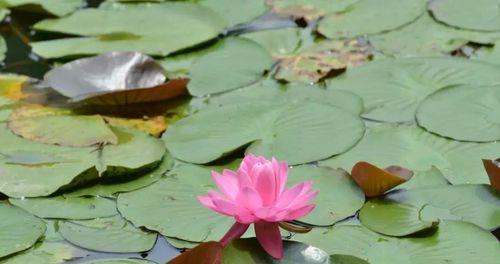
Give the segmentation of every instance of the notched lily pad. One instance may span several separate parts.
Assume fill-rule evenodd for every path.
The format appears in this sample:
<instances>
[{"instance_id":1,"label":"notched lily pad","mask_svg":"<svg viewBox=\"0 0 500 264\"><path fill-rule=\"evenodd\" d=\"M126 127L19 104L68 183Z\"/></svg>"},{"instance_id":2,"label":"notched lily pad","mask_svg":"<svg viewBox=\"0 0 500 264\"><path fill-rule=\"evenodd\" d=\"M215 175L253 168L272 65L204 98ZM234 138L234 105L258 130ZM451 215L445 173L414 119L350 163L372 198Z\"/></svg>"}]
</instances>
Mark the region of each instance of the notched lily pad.
<instances>
[{"instance_id":1,"label":"notched lily pad","mask_svg":"<svg viewBox=\"0 0 500 264\"><path fill-rule=\"evenodd\" d=\"M150 250L154 245L157 237L157 233L151 233L143 231L135 227L120 216L105 218L97 218L92 220L70 221L65 221L60 223L59 230L60 234L67 240L74 244L84 248L96 251L120 253L135 252L144 252Z\"/></svg>"},{"instance_id":2,"label":"notched lily pad","mask_svg":"<svg viewBox=\"0 0 500 264\"><path fill-rule=\"evenodd\" d=\"M397 166L390 166L384 169L379 168L376 166L367 162L358 162L352 167L351 176L364 192L367 197L374 197L382 195L387 191L409 180L413 175L413 171Z\"/></svg>"},{"instance_id":3,"label":"notched lily pad","mask_svg":"<svg viewBox=\"0 0 500 264\"><path fill-rule=\"evenodd\" d=\"M63 65L52 70L47 73L44 78L46 84L74 102L85 101L91 104L120 105L158 101L164 100L178 96L184 93L188 80L181 78L167 81L162 68L155 60L148 56L137 52L110 52L98 56L76 60Z\"/></svg>"}]
</instances>

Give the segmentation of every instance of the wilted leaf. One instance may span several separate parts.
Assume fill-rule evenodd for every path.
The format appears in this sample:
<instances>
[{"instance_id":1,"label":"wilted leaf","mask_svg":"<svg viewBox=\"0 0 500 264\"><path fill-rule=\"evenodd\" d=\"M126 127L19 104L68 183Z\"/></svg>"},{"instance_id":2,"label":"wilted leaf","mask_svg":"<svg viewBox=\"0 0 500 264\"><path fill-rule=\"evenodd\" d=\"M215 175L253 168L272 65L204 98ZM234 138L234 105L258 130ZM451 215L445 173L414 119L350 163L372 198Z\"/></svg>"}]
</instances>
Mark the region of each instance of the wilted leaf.
<instances>
[{"instance_id":1,"label":"wilted leaf","mask_svg":"<svg viewBox=\"0 0 500 264\"><path fill-rule=\"evenodd\" d=\"M164 117L162 116L158 116L142 118L126 118L110 116L103 116L104 120L108 123L113 126L133 128L146 132L154 136L159 136L165 131L168 126Z\"/></svg>"},{"instance_id":2,"label":"wilted leaf","mask_svg":"<svg viewBox=\"0 0 500 264\"><path fill-rule=\"evenodd\" d=\"M85 100L89 103L94 104L102 104L121 105L145 102L159 101L175 97L184 93L188 80L186 79L179 79L171 80L164 84L166 78L163 72L163 68L150 57L146 55L136 52L110 52L98 56L76 60L54 69L48 72L44 77L46 84L60 93L67 97L72 101L80 101Z\"/></svg>"},{"instance_id":3,"label":"wilted leaf","mask_svg":"<svg viewBox=\"0 0 500 264\"><path fill-rule=\"evenodd\" d=\"M275 78L290 81L300 81L308 83L318 81L333 71L361 65L367 62L371 53L371 48L365 43L359 40L326 40L305 49L297 54L287 55L275 55L275 58L279 61L278 68Z\"/></svg>"},{"instance_id":4,"label":"wilted leaf","mask_svg":"<svg viewBox=\"0 0 500 264\"><path fill-rule=\"evenodd\" d=\"M173 259L168 262L168 264L188 264L192 263L201 264L220 264L222 259L223 249L222 245L218 242L212 241L208 241L210 242L205 242L191 249L189 249L180 255Z\"/></svg>"},{"instance_id":5,"label":"wilted leaf","mask_svg":"<svg viewBox=\"0 0 500 264\"><path fill-rule=\"evenodd\" d=\"M500 140L500 85L478 87L477 84L466 85L444 88L426 97L420 104L416 112L416 119L419 125L431 132L447 137L463 141L487 142Z\"/></svg>"},{"instance_id":6,"label":"wilted leaf","mask_svg":"<svg viewBox=\"0 0 500 264\"><path fill-rule=\"evenodd\" d=\"M488 175L490 180L491 185L498 191L500 191L500 162L497 160L487 160L483 159L483 164Z\"/></svg>"},{"instance_id":7,"label":"wilted leaf","mask_svg":"<svg viewBox=\"0 0 500 264\"><path fill-rule=\"evenodd\" d=\"M14 101L17 101L26 97L26 95L22 91L23 84L31 78L24 76L20 75L8 74L0 74L0 96L7 98Z\"/></svg>"},{"instance_id":8,"label":"wilted leaf","mask_svg":"<svg viewBox=\"0 0 500 264\"><path fill-rule=\"evenodd\" d=\"M374 197L382 195L387 191L409 180L413 176L413 172L403 168L395 166L392 166L385 169L381 169L367 162L358 162L353 166L351 173L352 177L364 192L367 197Z\"/></svg>"},{"instance_id":9,"label":"wilted leaf","mask_svg":"<svg viewBox=\"0 0 500 264\"><path fill-rule=\"evenodd\" d=\"M88 116L70 115L71 110L45 107L38 105L30 105L18 108L11 113L8 120L8 127L14 133L24 138L35 141L48 144L54 144L63 146L82 147L90 146L100 144L117 144L118 138L99 115ZM85 134L80 132L85 130Z\"/></svg>"},{"instance_id":10,"label":"wilted leaf","mask_svg":"<svg viewBox=\"0 0 500 264\"><path fill-rule=\"evenodd\" d=\"M291 16L295 18L303 18L310 21L320 17L327 13L334 12L341 12L345 10L350 6L359 0L339 0L335 1L325 0L267 0L268 5L272 7L272 12L282 15L287 15Z\"/></svg>"}]
</instances>

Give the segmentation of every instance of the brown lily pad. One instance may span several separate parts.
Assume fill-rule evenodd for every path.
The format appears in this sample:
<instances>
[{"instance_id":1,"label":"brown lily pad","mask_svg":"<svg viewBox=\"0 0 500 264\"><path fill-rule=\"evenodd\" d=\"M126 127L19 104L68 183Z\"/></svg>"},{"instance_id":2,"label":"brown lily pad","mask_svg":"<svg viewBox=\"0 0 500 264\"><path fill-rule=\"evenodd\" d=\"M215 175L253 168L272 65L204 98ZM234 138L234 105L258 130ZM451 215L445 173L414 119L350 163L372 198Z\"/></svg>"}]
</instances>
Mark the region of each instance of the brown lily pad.
<instances>
[{"instance_id":1,"label":"brown lily pad","mask_svg":"<svg viewBox=\"0 0 500 264\"><path fill-rule=\"evenodd\" d=\"M281 55L274 58L278 60L278 69L275 78L292 82L297 81L309 83L312 82L317 82L334 71L338 70L342 70L348 67L360 66L367 62L372 53L371 49L369 45L359 40L325 40L306 49L296 54L286 55Z\"/></svg>"},{"instance_id":2,"label":"brown lily pad","mask_svg":"<svg viewBox=\"0 0 500 264\"><path fill-rule=\"evenodd\" d=\"M195 247L186 251L180 255L173 259L166 264L217 264L221 263L223 251L222 245L218 242L212 241L202 243Z\"/></svg>"},{"instance_id":3,"label":"brown lily pad","mask_svg":"<svg viewBox=\"0 0 500 264\"><path fill-rule=\"evenodd\" d=\"M397 166L391 166L385 169L380 168L367 162L358 162L352 167L351 176L364 192L366 197L376 197L382 195L387 191L409 180L413 175L413 171Z\"/></svg>"},{"instance_id":4,"label":"brown lily pad","mask_svg":"<svg viewBox=\"0 0 500 264\"><path fill-rule=\"evenodd\" d=\"M500 191L500 161L498 160L487 160L483 159L483 164L488 175L490 180L491 186L492 186L498 191Z\"/></svg>"}]
</instances>

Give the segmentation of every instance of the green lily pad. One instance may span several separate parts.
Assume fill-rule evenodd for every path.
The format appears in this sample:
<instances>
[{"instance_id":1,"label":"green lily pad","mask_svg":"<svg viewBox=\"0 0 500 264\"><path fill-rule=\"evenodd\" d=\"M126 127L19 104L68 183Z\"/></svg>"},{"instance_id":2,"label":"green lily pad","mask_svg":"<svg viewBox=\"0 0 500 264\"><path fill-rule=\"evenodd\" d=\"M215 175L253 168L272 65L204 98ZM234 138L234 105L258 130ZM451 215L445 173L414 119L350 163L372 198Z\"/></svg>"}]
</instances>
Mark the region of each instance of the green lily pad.
<instances>
[{"instance_id":1,"label":"green lily pad","mask_svg":"<svg viewBox=\"0 0 500 264\"><path fill-rule=\"evenodd\" d=\"M471 57L471 59L490 63L495 64L500 64L500 42L497 41L492 48L482 48L477 50Z\"/></svg>"},{"instance_id":2,"label":"green lily pad","mask_svg":"<svg viewBox=\"0 0 500 264\"><path fill-rule=\"evenodd\" d=\"M84 264L152 264L157 263L148 260L138 259L103 259L101 260L96 260L88 262L84 262Z\"/></svg>"},{"instance_id":3,"label":"green lily pad","mask_svg":"<svg viewBox=\"0 0 500 264\"><path fill-rule=\"evenodd\" d=\"M365 110L363 117L374 120L390 122L414 122L416 110L421 101L434 92L445 87L464 84L472 84L478 86L498 83L500 79L498 74L499 68L492 65L455 58L407 58L409 59L383 60L375 61L348 71L343 75L333 79L328 85L328 89L338 89L351 91L362 97L365 105Z\"/></svg>"},{"instance_id":4,"label":"green lily pad","mask_svg":"<svg viewBox=\"0 0 500 264\"><path fill-rule=\"evenodd\" d=\"M172 168L173 164L173 159L168 153L163 159L160 165L152 171L146 173L124 182L122 181L117 181L112 179L108 181L101 181L94 185L87 187L82 188L63 194L66 197L95 196L114 198L118 195L118 193L128 192L139 189L152 184L160 179L166 172Z\"/></svg>"},{"instance_id":5,"label":"green lily pad","mask_svg":"<svg viewBox=\"0 0 500 264\"><path fill-rule=\"evenodd\" d=\"M70 14L84 5L84 0L66 0L62 1L56 0L3 0L1 3L11 8L16 7L20 7L32 5L40 7L51 14L58 16L64 16Z\"/></svg>"},{"instance_id":6,"label":"green lily pad","mask_svg":"<svg viewBox=\"0 0 500 264\"><path fill-rule=\"evenodd\" d=\"M459 142L439 137L414 126L396 126L384 125L370 128L364 138L354 147L345 153L319 163L333 168L341 168L348 171L359 161L365 161L382 168L397 165L412 170L415 174L407 184L420 177L425 177L431 169L437 169L453 184L460 184L471 183L484 184L489 183L488 177L481 163L481 159L495 159L500 151L500 146L499 142L485 143Z\"/></svg>"},{"instance_id":7,"label":"green lily pad","mask_svg":"<svg viewBox=\"0 0 500 264\"><path fill-rule=\"evenodd\" d=\"M412 23L401 28L382 34L370 36L369 40L376 50L385 54L401 57L432 56L443 55L455 50L470 41L483 44L490 44L500 38L500 32L489 32L466 30L448 26L434 20L430 15L426 13Z\"/></svg>"},{"instance_id":8,"label":"green lily pad","mask_svg":"<svg viewBox=\"0 0 500 264\"><path fill-rule=\"evenodd\" d=\"M427 223L445 220L459 220L469 222L477 225L485 229L494 229L500 225L500 195L493 189L485 185L456 185L452 186L421 188L409 190L403 190L386 195L383 199L372 201L364 205L360 212L360 219L363 224L373 230L383 234L399 236L409 234L410 230L418 231L417 223Z\"/></svg>"},{"instance_id":9,"label":"green lily pad","mask_svg":"<svg viewBox=\"0 0 500 264\"><path fill-rule=\"evenodd\" d=\"M44 20L34 25L36 30L64 33L85 36L85 38L79 37L45 41L31 43L34 53L46 58L53 58L71 55L87 55L113 51L136 51L154 55L160 55L164 56L176 51L207 41L217 36L226 26L224 19L208 8L196 4L179 2L167 2L151 5L145 4L129 5L125 8L88 9L80 10L64 18ZM168 30L158 25L169 25Z\"/></svg>"},{"instance_id":10,"label":"green lily pad","mask_svg":"<svg viewBox=\"0 0 500 264\"><path fill-rule=\"evenodd\" d=\"M422 208L403 203L399 203L391 200L385 200L377 199L368 201L361 209L359 213L359 218L363 225L374 231L385 235L394 236L406 236L432 227L437 223L435 222L422 220L420 214Z\"/></svg>"},{"instance_id":11,"label":"green lily pad","mask_svg":"<svg viewBox=\"0 0 500 264\"><path fill-rule=\"evenodd\" d=\"M258 44L250 40L241 38L229 38L224 41L221 47L209 53L195 61L190 70L191 81L187 84L190 94L198 96L228 91L246 86L261 79L265 71L271 67L272 61L270 54L262 47Z\"/></svg>"},{"instance_id":12,"label":"green lily pad","mask_svg":"<svg viewBox=\"0 0 500 264\"><path fill-rule=\"evenodd\" d=\"M483 31L500 31L500 16L497 11L498 5L498 1L494 0L482 0L473 2L465 0L438 0L431 3L429 7L434 17L441 22L453 26L467 29Z\"/></svg>"},{"instance_id":13,"label":"green lily pad","mask_svg":"<svg viewBox=\"0 0 500 264\"><path fill-rule=\"evenodd\" d=\"M189 75L194 62L203 57L218 50L222 49L224 41L218 41L214 43L208 43L200 48L190 50L179 54L175 54L158 60L158 63L165 69L166 73L169 78L175 78L178 76L184 76Z\"/></svg>"},{"instance_id":14,"label":"green lily pad","mask_svg":"<svg viewBox=\"0 0 500 264\"><path fill-rule=\"evenodd\" d=\"M281 28L279 29L265 30L248 33L241 35L241 37L250 39L256 42L266 49L270 53L273 55L280 55L289 54L293 52L298 48L301 41L300 29L294 28Z\"/></svg>"},{"instance_id":15,"label":"green lily pad","mask_svg":"<svg viewBox=\"0 0 500 264\"><path fill-rule=\"evenodd\" d=\"M407 0L403 1L397 0L385 0L382 6L378 0L360 0L343 12L330 14L324 17L318 24L318 31L323 35L329 38L349 38L363 35L380 33L395 29L410 23L418 18L425 10L426 2L419 0ZM366 21L372 21L367 24Z\"/></svg>"},{"instance_id":16,"label":"green lily pad","mask_svg":"<svg viewBox=\"0 0 500 264\"><path fill-rule=\"evenodd\" d=\"M250 264L272 264L276 263L289 264L297 263L310 264L334 264L338 262L330 262L330 256L321 249L298 242L290 241L283 241L283 259L279 260L274 259L263 250L257 240L252 238L253 239L243 239L235 240L225 248L223 252L222 263L225 264L241 263Z\"/></svg>"},{"instance_id":17,"label":"green lily pad","mask_svg":"<svg viewBox=\"0 0 500 264\"><path fill-rule=\"evenodd\" d=\"M297 83L280 84L274 80L265 80L244 88L233 91L216 96L212 96L207 99L202 100L209 105L218 105L218 106L235 104L241 104L249 102L260 102L264 101L275 102L282 102L283 104L296 103L307 101L328 104L342 109L357 115L360 115L363 111L363 102L360 97L348 91L332 90L323 89L316 85L312 85Z\"/></svg>"},{"instance_id":18,"label":"green lily pad","mask_svg":"<svg viewBox=\"0 0 500 264\"><path fill-rule=\"evenodd\" d=\"M95 197L67 198L60 196L51 198L10 199L9 200L10 203L19 207L39 217L44 218L76 219L90 219L100 217L109 217L118 214L116 207L116 203L110 199Z\"/></svg>"},{"instance_id":19,"label":"green lily pad","mask_svg":"<svg viewBox=\"0 0 500 264\"><path fill-rule=\"evenodd\" d=\"M313 181L313 189L319 190L319 194L313 203L317 206L312 212L299 221L314 225L323 226L327 226L353 215L363 206L365 199L363 192L350 177L347 172L340 170L336 170L326 167L320 167L307 165L294 167L290 170L290 174L288 180L288 188L299 182L308 181Z\"/></svg>"},{"instance_id":20,"label":"green lily pad","mask_svg":"<svg viewBox=\"0 0 500 264\"><path fill-rule=\"evenodd\" d=\"M113 132L118 136L118 145L105 146L101 149L91 148L74 148L38 143L15 136L4 126L0 131L0 144L2 148L0 152L4 156L18 155L19 153L49 157L55 161L33 164L18 161L14 163L10 159L4 160L0 159L0 177L2 181L0 185L0 192L14 198L45 196L53 193L62 187L67 188L73 188L78 185L96 179L101 171L102 178L117 177L124 180L136 173L145 171L156 165L165 152L165 148L161 141L145 133L121 128L114 128Z\"/></svg>"},{"instance_id":21,"label":"green lily pad","mask_svg":"<svg viewBox=\"0 0 500 264\"><path fill-rule=\"evenodd\" d=\"M48 115L44 116L32 116L9 119L8 126L14 133L24 138L43 143L74 147L84 147L99 144L116 144L118 140L116 136L104 121L102 117L98 115L87 116L59 115ZM17 115L17 109L10 116ZM75 131L83 131L84 129L85 133L75 133Z\"/></svg>"},{"instance_id":22,"label":"green lily pad","mask_svg":"<svg viewBox=\"0 0 500 264\"><path fill-rule=\"evenodd\" d=\"M235 25L251 21L255 19L263 14L268 10L265 4L265 0L256 0L252 1L240 0L233 0L229 2L222 0L203 0L198 2L200 5L205 6L215 11L223 17L228 21L229 25Z\"/></svg>"},{"instance_id":23,"label":"green lily pad","mask_svg":"<svg viewBox=\"0 0 500 264\"><path fill-rule=\"evenodd\" d=\"M290 164L301 164L326 158L346 151L360 139L364 132L364 125L358 117L339 108L323 104L308 102L297 104L272 104L261 102L207 108L177 122L171 125L163 137L169 150L175 158L190 162L203 164L217 159L231 152L248 144L247 152L285 160Z\"/></svg>"},{"instance_id":24,"label":"green lily pad","mask_svg":"<svg viewBox=\"0 0 500 264\"><path fill-rule=\"evenodd\" d=\"M429 170L423 171L419 171L418 174L419 176L413 178L407 182L397 186L396 189L410 189L435 186L446 186L451 185L441 171L437 167L432 166Z\"/></svg>"},{"instance_id":25,"label":"green lily pad","mask_svg":"<svg viewBox=\"0 0 500 264\"><path fill-rule=\"evenodd\" d=\"M490 86L478 87L470 85L454 87L440 90L424 99L417 110L416 118L419 125L434 133L447 137L459 140L481 142L486 142L500 140L500 86Z\"/></svg>"},{"instance_id":26,"label":"green lily pad","mask_svg":"<svg viewBox=\"0 0 500 264\"><path fill-rule=\"evenodd\" d=\"M150 233L140 230L129 223L120 216L106 218L97 218L92 220L66 221L60 222L59 227L59 231L62 236L71 243L86 249L97 251L120 253L143 252L150 250L154 246L157 237L157 233Z\"/></svg>"},{"instance_id":27,"label":"green lily pad","mask_svg":"<svg viewBox=\"0 0 500 264\"><path fill-rule=\"evenodd\" d=\"M214 167L206 167L187 164L182 164L177 166L164 178L145 188L131 192L120 194L118 198L118 211L136 226L143 226L151 230L157 231L163 235L188 241L199 242L214 240L219 241L235 221L232 217L223 216L205 207L198 201L197 196L206 194L207 190L216 188L210 175L211 169L218 171L222 168Z\"/></svg>"},{"instance_id":28,"label":"green lily pad","mask_svg":"<svg viewBox=\"0 0 500 264\"><path fill-rule=\"evenodd\" d=\"M44 243L39 243L32 248L28 250L15 255L9 258L0 260L0 264L15 264L38 263L42 263L61 264L71 260L77 259L88 255L88 253L82 250L67 244L68 243L52 242L42 242Z\"/></svg>"},{"instance_id":29,"label":"green lily pad","mask_svg":"<svg viewBox=\"0 0 500 264\"><path fill-rule=\"evenodd\" d=\"M338 254L351 255L366 260L372 264L394 263L409 264L425 264L458 263L462 264L471 263L481 263L492 264L497 263L500 256L498 248L498 242L492 234L472 224L458 221L443 221L435 232L424 236L400 238L393 238L377 234L361 226L340 226L329 229L318 228L306 234L296 235L294 239L323 249L329 254Z\"/></svg>"},{"instance_id":30,"label":"green lily pad","mask_svg":"<svg viewBox=\"0 0 500 264\"><path fill-rule=\"evenodd\" d=\"M0 258L32 247L35 243L44 233L46 229L44 222L36 217L18 208L11 206L3 202L0 205L0 214L2 217L2 221L0 221Z\"/></svg>"}]
</instances>

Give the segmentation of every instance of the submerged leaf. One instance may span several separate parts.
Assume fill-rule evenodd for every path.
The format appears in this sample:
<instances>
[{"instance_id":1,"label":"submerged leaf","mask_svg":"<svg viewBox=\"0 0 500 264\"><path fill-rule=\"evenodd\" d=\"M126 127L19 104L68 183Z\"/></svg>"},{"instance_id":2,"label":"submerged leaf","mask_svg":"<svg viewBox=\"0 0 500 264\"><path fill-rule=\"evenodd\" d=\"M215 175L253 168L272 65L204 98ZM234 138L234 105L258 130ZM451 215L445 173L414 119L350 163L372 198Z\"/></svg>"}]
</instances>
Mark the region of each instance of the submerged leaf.
<instances>
[{"instance_id":1,"label":"submerged leaf","mask_svg":"<svg viewBox=\"0 0 500 264\"><path fill-rule=\"evenodd\" d=\"M166 78L163 72L163 68L150 57L146 55L136 52L110 52L98 56L76 60L54 69L48 72L44 77L46 84L73 101L80 101L85 100L89 103L94 104L104 104L119 105L146 102L159 101L175 97L184 94L188 79L179 79L171 80L164 84Z\"/></svg>"}]
</instances>

